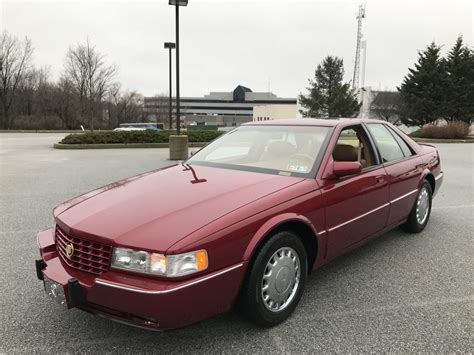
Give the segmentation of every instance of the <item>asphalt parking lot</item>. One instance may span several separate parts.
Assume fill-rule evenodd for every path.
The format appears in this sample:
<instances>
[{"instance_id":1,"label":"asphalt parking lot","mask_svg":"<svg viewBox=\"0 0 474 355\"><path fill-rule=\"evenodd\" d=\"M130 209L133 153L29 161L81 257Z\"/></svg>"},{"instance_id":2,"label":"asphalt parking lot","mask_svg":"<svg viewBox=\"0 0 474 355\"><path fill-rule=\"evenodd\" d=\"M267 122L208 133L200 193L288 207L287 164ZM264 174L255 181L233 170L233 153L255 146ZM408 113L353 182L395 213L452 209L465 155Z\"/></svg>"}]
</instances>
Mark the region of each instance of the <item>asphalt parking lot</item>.
<instances>
[{"instance_id":1,"label":"asphalt parking lot","mask_svg":"<svg viewBox=\"0 0 474 355\"><path fill-rule=\"evenodd\" d=\"M409 235L397 229L316 271L309 278L302 301L293 316L283 324L272 329L257 329L233 312L176 331L152 332L126 326L76 310L65 311L48 299L35 275L34 261L38 256L35 233L52 225L51 211L54 206L67 199L118 179L171 164L167 159L168 149L55 150L50 147L64 135L58 134L0 134L0 266L2 271L0 280L0 353L23 352L153 352L174 353L197 352L203 353L333 352L474 352L474 294L473 240L474 230L474 144L438 144L445 174L444 185L434 201L430 223L421 235Z\"/></svg>"}]
</instances>

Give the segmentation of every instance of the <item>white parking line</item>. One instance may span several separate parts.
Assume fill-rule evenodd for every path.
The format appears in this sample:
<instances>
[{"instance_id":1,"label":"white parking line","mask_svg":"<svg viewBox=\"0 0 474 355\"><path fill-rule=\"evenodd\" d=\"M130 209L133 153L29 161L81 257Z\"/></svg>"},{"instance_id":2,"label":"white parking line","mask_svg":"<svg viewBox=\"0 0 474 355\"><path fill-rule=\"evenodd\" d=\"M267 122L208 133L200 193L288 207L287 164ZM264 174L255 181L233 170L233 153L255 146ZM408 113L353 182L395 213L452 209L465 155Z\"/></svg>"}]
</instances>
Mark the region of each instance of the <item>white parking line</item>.
<instances>
[{"instance_id":1,"label":"white parking line","mask_svg":"<svg viewBox=\"0 0 474 355\"><path fill-rule=\"evenodd\" d=\"M467 208L473 208L474 206L474 204L469 204L471 205L463 205L447 206L443 206L435 207L431 208L434 210L443 209L450 209Z\"/></svg>"},{"instance_id":2,"label":"white parking line","mask_svg":"<svg viewBox=\"0 0 474 355\"><path fill-rule=\"evenodd\" d=\"M37 233L42 229L30 229L28 230L14 230L4 231L0 231L0 234L6 234L23 233Z\"/></svg>"}]
</instances>

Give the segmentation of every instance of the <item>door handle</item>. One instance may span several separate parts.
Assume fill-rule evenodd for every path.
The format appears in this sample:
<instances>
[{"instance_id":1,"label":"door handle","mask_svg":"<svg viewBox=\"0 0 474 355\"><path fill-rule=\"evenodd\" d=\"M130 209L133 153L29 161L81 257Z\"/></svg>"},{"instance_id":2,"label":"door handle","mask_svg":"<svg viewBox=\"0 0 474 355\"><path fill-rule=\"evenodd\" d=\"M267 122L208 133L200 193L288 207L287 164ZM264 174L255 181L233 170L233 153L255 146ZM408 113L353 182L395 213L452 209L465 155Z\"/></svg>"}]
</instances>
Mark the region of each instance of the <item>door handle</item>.
<instances>
[{"instance_id":1,"label":"door handle","mask_svg":"<svg viewBox=\"0 0 474 355\"><path fill-rule=\"evenodd\" d=\"M380 176L376 176L376 180L378 184L384 183L385 181L385 176L383 175L378 175Z\"/></svg>"}]
</instances>

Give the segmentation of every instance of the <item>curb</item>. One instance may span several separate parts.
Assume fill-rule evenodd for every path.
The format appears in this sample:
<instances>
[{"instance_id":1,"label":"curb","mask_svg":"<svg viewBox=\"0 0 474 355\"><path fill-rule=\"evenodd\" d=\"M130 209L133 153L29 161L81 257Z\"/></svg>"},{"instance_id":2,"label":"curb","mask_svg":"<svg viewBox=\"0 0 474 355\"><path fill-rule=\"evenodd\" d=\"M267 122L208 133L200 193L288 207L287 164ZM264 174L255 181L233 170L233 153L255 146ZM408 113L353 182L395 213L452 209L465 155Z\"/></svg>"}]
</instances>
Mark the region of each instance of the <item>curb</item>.
<instances>
[{"instance_id":1,"label":"curb","mask_svg":"<svg viewBox=\"0 0 474 355\"><path fill-rule=\"evenodd\" d=\"M84 131L80 130L0 130L0 133L84 133ZM100 130L100 132L106 132L106 130Z\"/></svg>"},{"instance_id":2,"label":"curb","mask_svg":"<svg viewBox=\"0 0 474 355\"><path fill-rule=\"evenodd\" d=\"M459 143L465 143L469 144L470 143L474 143L474 139L437 139L421 138L411 137L413 140L419 143L452 143L450 144Z\"/></svg>"},{"instance_id":3,"label":"curb","mask_svg":"<svg viewBox=\"0 0 474 355\"><path fill-rule=\"evenodd\" d=\"M55 143L52 148L59 149L73 150L90 149L119 149L142 148L169 148L169 143L132 143L100 144L67 144ZM189 142L188 146L191 148L196 147L202 147L208 144L208 142Z\"/></svg>"}]
</instances>

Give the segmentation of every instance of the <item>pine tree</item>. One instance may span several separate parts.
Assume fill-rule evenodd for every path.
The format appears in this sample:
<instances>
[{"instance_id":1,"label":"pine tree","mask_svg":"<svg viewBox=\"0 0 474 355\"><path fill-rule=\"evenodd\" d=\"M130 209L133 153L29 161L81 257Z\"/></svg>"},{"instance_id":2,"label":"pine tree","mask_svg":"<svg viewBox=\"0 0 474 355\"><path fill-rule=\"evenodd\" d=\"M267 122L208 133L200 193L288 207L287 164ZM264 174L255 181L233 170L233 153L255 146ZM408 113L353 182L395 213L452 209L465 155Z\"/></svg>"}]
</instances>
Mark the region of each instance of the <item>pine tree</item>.
<instances>
[{"instance_id":1,"label":"pine tree","mask_svg":"<svg viewBox=\"0 0 474 355\"><path fill-rule=\"evenodd\" d=\"M463 42L462 36L459 36L454 46L448 54L446 62L446 66L448 78L448 84L446 88L447 105L445 118L448 122L459 121L463 121L470 124L474 119L474 54Z\"/></svg>"},{"instance_id":2,"label":"pine tree","mask_svg":"<svg viewBox=\"0 0 474 355\"><path fill-rule=\"evenodd\" d=\"M401 95L404 107L403 114L401 118L403 123L412 126L423 126L424 124L436 122L440 118L445 117L447 106L446 88L448 84L446 68L446 62L440 55L440 47L433 42L425 50L419 53L419 57L414 69L409 69L408 75L406 75L402 84L398 89Z\"/></svg>"},{"instance_id":3,"label":"pine tree","mask_svg":"<svg viewBox=\"0 0 474 355\"><path fill-rule=\"evenodd\" d=\"M348 83L343 83L344 69L342 59L332 56L327 56L322 63L318 65L316 70L314 80L309 79L308 95L299 94L299 100L304 109L299 112L305 117L331 118L336 117L354 117L359 113L360 106L353 91Z\"/></svg>"}]
</instances>

